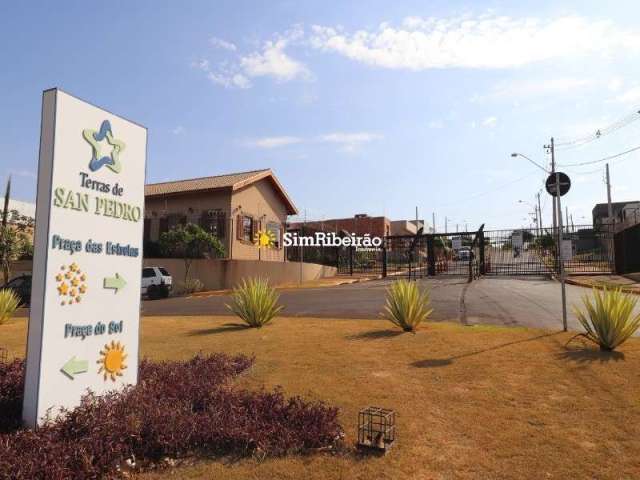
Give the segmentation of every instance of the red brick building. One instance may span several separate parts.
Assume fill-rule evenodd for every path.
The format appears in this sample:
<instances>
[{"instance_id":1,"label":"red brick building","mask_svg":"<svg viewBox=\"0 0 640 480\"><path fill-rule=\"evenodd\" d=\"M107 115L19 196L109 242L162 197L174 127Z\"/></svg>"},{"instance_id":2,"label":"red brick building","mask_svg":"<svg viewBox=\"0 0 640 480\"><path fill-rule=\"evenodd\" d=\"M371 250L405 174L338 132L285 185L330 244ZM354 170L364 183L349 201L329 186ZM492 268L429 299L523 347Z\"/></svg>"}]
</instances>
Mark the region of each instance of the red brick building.
<instances>
[{"instance_id":1,"label":"red brick building","mask_svg":"<svg viewBox=\"0 0 640 480\"><path fill-rule=\"evenodd\" d=\"M391 234L391 221L387 218L383 216L371 217L366 214L358 214L353 217L348 218L321 220L323 221L310 221L304 223L306 229L327 232L332 232L337 234L343 231L361 236L368 234L371 236L383 237ZM287 231L299 231L303 224L302 222L293 222L288 225Z\"/></svg>"}]
</instances>

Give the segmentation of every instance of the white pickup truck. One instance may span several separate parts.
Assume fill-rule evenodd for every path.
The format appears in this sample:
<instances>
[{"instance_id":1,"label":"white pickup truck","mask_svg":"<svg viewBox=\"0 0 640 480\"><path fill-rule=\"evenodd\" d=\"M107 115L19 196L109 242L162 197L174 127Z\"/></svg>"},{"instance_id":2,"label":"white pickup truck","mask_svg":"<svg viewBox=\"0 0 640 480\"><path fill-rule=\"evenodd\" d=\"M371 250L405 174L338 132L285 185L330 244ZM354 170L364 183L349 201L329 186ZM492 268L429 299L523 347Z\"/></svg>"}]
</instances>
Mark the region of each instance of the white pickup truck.
<instances>
[{"instance_id":1,"label":"white pickup truck","mask_svg":"<svg viewBox=\"0 0 640 480\"><path fill-rule=\"evenodd\" d=\"M154 266L152 267L144 267L142 270L141 293L144 297L145 294L149 299L167 298L169 296L172 286L172 278L165 268Z\"/></svg>"}]
</instances>

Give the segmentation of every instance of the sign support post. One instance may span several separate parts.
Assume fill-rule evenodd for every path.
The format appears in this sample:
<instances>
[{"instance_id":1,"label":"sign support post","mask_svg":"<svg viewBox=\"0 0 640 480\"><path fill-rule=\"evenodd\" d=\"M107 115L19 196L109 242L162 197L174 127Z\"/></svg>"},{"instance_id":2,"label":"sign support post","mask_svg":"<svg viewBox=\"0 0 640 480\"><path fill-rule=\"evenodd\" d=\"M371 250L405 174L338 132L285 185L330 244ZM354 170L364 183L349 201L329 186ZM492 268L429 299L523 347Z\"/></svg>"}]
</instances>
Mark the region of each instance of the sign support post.
<instances>
[{"instance_id":1,"label":"sign support post","mask_svg":"<svg viewBox=\"0 0 640 480\"><path fill-rule=\"evenodd\" d=\"M555 175L555 181L557 205L557 217L559 230L558 239L559 263L561 287L562 307L562 311L563 331L568 331L567 318L566 291L565 271L562 243L564 241L563 228L563 221L561 204L560 175L556 170Z\"/></svg>"}]
</instances>

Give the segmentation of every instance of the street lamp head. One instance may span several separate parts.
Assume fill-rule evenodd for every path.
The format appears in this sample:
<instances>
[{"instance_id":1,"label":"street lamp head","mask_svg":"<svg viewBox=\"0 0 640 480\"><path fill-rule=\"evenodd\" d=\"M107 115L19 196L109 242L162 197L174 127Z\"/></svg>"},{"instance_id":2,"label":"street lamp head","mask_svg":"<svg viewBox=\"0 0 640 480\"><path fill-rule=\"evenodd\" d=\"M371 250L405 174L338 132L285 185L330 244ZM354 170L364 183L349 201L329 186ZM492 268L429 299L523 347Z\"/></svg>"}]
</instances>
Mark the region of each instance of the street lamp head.
<instances>
[{"instance_id":1,"label":"street lamp head","mask_svg":"<svg viewBox=\"0 0 640 480\"><path fill-rule=\"evenodd\" d=\"M518 155L518 153L511 153L511 157L517 157Z\"/></svg>"}]
</instances>

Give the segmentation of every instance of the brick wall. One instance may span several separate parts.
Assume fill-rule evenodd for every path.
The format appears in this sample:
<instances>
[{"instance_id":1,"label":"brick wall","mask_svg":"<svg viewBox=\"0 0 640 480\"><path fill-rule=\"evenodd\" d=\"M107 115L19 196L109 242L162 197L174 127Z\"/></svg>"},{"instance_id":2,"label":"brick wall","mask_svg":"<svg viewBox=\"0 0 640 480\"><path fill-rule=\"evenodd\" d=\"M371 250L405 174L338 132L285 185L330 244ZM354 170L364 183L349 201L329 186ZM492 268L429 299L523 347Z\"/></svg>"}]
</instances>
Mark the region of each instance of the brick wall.
<instances>
[{"instance_id":1,"label":"brick wall","mask_svg":"<svg viewBox=\"0 0 640 480\"><path fill-rule=\"evenodd\" d=\"M372 236L382 237L390 234L390 220L385 217L370 217L356 217L340 219L333 219L321 221L316 221L306 222L304 225L310 229L321 231L338 233L343 230L361 236L368 234ZM289 230L297 230L301 227L302 223L296 222L289 225Z\"/></svg>"}]
</instances>

